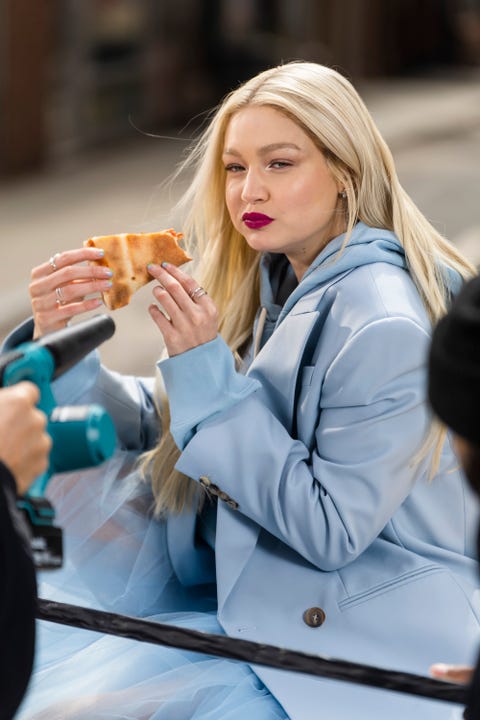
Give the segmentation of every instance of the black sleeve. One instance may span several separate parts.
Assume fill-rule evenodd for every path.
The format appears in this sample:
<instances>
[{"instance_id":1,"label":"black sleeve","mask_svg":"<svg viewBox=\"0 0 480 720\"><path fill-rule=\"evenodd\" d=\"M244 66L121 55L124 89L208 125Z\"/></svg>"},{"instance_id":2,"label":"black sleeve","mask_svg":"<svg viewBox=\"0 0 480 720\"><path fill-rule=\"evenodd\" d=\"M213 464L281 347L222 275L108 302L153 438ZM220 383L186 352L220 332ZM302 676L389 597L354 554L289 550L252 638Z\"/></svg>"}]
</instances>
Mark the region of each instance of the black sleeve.
<instances>
[{"instance_id":1,"label":"black sleeve","mask_svg":"<svg viewBox=\"0 0 480 720\"><path fill-rule=\"evenodd\" d=\"M480 720L480 655L479 655L472 679L468 691L468 697L467 708L464 715L465 720ZM477 536L477 557L480 562L480 526L479 524ZM475 475L477 474L477 470L475 470ZM474 488L478 494L476 487Z\"/></svg>"},{"instance_id":2,"label":"black sleeve","mask_svg":"<svg viewBox=\"0 0 480 720\"><path fill-rule=\"evenodd\" d=\"M465 711L464 716L465 720L480 720L480 659L479 659L476 666L473 677L468 690L468 697L467 708Z\"/></svg>"},{"instance_id":3,"label":"black sleeve","mask_svg":"<svg viewBox=\"0 0 480 720\"><path fill-rule=\"evenodd\" d=\"M16 490L14 479L8 469L0 462L0 630L0 720L10 720L18 707L27 687L32 669L34 653L36 596L36 585L35 572L25 528L16 507Z\"/></svg>"}]
</instances>

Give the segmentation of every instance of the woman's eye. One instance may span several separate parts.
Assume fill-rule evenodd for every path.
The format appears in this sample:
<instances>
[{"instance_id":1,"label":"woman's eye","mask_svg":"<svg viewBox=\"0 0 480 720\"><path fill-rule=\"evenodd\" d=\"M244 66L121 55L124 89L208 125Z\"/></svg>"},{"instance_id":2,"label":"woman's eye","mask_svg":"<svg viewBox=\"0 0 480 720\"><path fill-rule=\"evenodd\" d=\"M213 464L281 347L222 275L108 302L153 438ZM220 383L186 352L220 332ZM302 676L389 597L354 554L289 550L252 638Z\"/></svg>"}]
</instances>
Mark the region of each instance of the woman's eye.
<instances>
[{"instance_id":1,"label":"woman's eye","mask_svg":"<svg viewBox=\"0 0 480 720\"><path fill-rule=\"evenodd\" d=\"M275 169L281 169L287 167L291 167L292 163L288 161L276 160L277 161L272 161L269 163L269 167L271 167Z\"/></svg>"},{"instance_id":2,"label":"woman's eye","mask_svg":"<svg viewBox=\"0 0 480 720\"><path fill-rule=\"evenodd\" d=\"M244 169L241 165L233 163L232 163L225 165L225 169L227 173L228 172L234 173L242 171Z\"/></svg>"}]
</instances>

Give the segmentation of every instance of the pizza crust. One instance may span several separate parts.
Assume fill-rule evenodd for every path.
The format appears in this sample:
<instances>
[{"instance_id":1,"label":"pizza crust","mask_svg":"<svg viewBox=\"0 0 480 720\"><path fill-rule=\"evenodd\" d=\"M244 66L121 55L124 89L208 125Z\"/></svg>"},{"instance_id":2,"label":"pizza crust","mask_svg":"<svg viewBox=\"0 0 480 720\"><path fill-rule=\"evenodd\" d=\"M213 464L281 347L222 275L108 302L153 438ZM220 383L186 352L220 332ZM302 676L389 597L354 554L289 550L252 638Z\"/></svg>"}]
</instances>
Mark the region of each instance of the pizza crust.
<instances>
[{"instance_id":1,"label":"pizza crust","mask_svg":"<svg viewBox=\"0 0 480 720\"><path fill-rule=\"evenodd\" d=\"M104 258L90 262L108 267L113 271L112 289L101 293L107 309L114 310L129 304L133 293L154 279L147 271L147 265L151 263L159 264L166 262L178 266L192 259L185 252L177 242L184 237L182 233L177 233L172 229L159 232L145 233L124 233L115 235L95 236L90 238L84 242L84 246L104 249Z\"/></svg>"}]
</instances>

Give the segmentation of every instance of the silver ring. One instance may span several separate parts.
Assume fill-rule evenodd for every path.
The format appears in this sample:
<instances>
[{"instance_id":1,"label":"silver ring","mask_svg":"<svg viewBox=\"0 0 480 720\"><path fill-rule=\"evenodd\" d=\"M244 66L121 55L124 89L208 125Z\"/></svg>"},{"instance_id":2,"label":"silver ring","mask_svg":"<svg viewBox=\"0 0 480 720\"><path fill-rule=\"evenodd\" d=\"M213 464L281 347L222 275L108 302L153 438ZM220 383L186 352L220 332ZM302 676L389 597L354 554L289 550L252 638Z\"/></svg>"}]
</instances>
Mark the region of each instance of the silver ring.
<instances>
[{"instance_id":1,"label":"silver ring","mask_svg":"<svg viewBox=\"0 0 480 720\"><path fill-rule=\"evenodd\" d=\"M56 262L57 258L60 257L60 253L56 253L50 258L49 263L53 270L54 271L56 271L58 268Z\"/></svg>"},{"instance_id":2,"label":"silver ring","mask_svg":"<svg viewBox=\"0 0 480 720\"><path fill-rule=\"evenodd\" d=\"M56 304L59 305L65 305L66 302L64 297L63 292L61 287L57 287L55 290L56 300Z\"/></svg>"},{"instance_id":3,"label":"silver ring","mask_svg":"<svg viewBox=\"0 0 480 720\"><path fill-rule=\"evenodd\" d=\"M190 291L189 292L188 294L193 301L196 301L196 299L201 297L205 295L207 295L207 291L203 288L201 286L197 286L197 287Z\"/></svg>"}]
</instances>

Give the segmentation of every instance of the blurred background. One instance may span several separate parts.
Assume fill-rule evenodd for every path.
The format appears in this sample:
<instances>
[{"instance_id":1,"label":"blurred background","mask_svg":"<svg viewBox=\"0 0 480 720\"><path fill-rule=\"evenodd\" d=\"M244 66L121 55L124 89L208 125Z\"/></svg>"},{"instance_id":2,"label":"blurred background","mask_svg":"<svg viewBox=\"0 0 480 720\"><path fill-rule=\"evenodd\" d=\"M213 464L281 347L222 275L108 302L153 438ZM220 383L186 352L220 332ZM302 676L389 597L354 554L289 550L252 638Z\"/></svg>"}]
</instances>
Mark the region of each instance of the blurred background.
<instances>
[{"instance_id":1,"label":"blurred background","mask_svg":"<svg viewBox=\"0 0 480 720\"><path fill-rule=\"evenodd\" d=\"M167 180L211 107L242 81L261 70L284 61L302 59L331 65L348 77L360 91L393 152L402 183L428 218L478 265L480 253L480 0L0 0L0 296L1 300L0 339L29 312L28 287L30 270L59 250L76 247L91 235L130 231L151 231L173 226L181 230L172 207L182 188L168 185ZM116 312L117 334L102 349L103 360L111 367L126 372L150 374L161 347L160 337L146 311L152 293L150 285L135 295L130 305Z\"/></svg>"}]
</instances>

